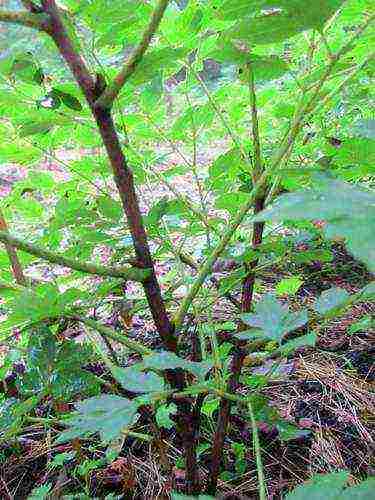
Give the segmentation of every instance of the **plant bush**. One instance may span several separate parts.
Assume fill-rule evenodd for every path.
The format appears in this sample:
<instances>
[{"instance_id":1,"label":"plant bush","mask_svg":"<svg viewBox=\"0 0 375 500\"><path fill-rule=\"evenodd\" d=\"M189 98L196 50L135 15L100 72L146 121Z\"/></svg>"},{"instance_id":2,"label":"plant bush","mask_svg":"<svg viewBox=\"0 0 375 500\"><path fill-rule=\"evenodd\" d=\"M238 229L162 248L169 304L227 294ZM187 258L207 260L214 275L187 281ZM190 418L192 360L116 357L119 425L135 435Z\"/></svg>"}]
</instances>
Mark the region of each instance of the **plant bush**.
<instances>
[{"instance_id":1,"label":"plant bush","mask_svg":"<svg viewBox=\"0 0 375 500\"><path fill-rule=\"evenodd\" d=\"M243 408L251 422L261 500L267 497L257 425L264 405L256 394L268 380L250 376L247 396L236 393L245 359L279 360L301 346L314 345L320 325L358 301L374 299L374 282L353 295L337 287L321 293L312 311L289 309L282 297L295 294L302 284L298 274L278 284L273 293L253 299L266 270L279 263L298 264L330 259L329 240L344 241L348 251L374 273L375 223L375 197L373 193L374 124L368 104L375 55L369 51L374 23L373 7L368 0L322 0L310 3L299 0L226 0L178 2L43 0L22 2L20 9L11 2L0 10L0 19L16 36L7 39L9 49L0 61L1 163L23 165L25 174L1 200L1 282L6 318L1 324L1 338L10 348L2 368L4 394L0 424L4 440L14 437L26 422L49 415L35 416L37 406L47 401L57 408L74 401L75 412L61 411L59 443L97 435L108 446L125 434L152 441L153 437L132 431L141 416L153 409L158 427L176 428L183 446L187 496L203 493L197 463L201 415L210 401L217 404L217 423L213 435L207 493L215 495L230 414L234 405ZM128 334L134 310L150 317L161 344L153 348ZM121 298L123 326L118 330L101 322L113 297ZM213 309L218 300L228 301L233 321L215 323ZM43 262L55 265L53 275L44 280L32 278ZM111 342L136 355L136 362L126 367ZM99 358L113 377L110 385L92 368ZM83 325L87 342L82 347L68 336ZM39 166L45 157L64 168L55 174ZM36 40L26 50L19 41L32 28ZM179 189L180 175L193 184L192 194ZM296 245L311 240L311 248L296 254ZM286 496L298 499L312 484ZM225 344L220 343L218 332L229 331ZM164 276L157 271L162 264L169 270ZM209 155L208 168L202 166L202 157ZM353 487L331 497L343 498ZM241 449L237 447L238 463L241 468Z\"/></svg>"}]
</instances>

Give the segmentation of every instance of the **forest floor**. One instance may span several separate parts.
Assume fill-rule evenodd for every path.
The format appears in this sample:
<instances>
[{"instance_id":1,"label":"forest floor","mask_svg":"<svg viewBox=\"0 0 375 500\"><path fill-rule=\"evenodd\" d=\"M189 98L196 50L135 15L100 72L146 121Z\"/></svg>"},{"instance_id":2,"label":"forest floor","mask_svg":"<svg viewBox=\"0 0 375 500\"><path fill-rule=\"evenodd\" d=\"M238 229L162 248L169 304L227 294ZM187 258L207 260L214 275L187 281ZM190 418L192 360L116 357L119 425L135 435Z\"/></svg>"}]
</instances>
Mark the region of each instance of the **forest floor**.
<instances>
[{"instance_id":1,"label":"forest floor","mask_svg":"<svg viewBox=\"0 0 375 500\"><path fill-rule=\"evenodd\" d=\"M328 472L343 469L349 470L354 479L375 474L375 466L373 462L375 414L374 384L375 380L374 352L375 331L352 327L363 317L374 318L375 308L373 303L364 302L352 306L344 315L325 324L320 330L316 346L297 349L294 354L283 360L268 385L261 390L259 399L266 398L271 404L259 429L269 498L277 500L288 490L317 472ZM0 444L0 497L6 499L26 499L34 487L47 484L52 485L52 498L102 498L111 493L122 498L151 499L167 499L172 491L182 491L184 484L184 473L178 437L173 430L162 429L156 442L146 443L127 436L121 444L122 452L110 465L104 459L104 448L93 440L83 446L75 441L57 446L54 441L60 426L47 426L35 422L26 427L14 442ZM222 475L219 484L220 498L231 499L239 498L257 499L257 479L255 459L252 449L251 425L241 410L236 410L231 418L229 435L226 441L224 458L226 474ZM336 286L353 293L365 286L372 279L364 267L352 259L340 243L332 245L333 261L319 266L301 265L297 271L303 277L303 285L291 300L291 308L310 307L323 290ZM217 412L215 406L203 416L199 453L199 466L203 485L209 475L208 462L212 437ZM159 345L147 317L133 317L132 335L150 346ZM284 267L275 267L262 282L262 292L274 289L276 283L293 273ZM233 318L233 309L223 301L218 308L219 319L226 320ZM51 466L54 456L71 453L73 458L59 467ZM109 380L109 376L104 367L95 362L89 369ZM245 374L263 374L267 367L245 366ZM140 421L136 431L148 433L150 423ZM202 317L192 320L191 329L206 319ZM76 496L77 491L84 492L87 496ZM279 416L283 417L285 423L281 426ZM241 387L239 392L246 393L246 387ZM66 405L65 410L72 409L72 405ZM116 325L116 317L109 320Z\"/></svg>"}]
</instances>

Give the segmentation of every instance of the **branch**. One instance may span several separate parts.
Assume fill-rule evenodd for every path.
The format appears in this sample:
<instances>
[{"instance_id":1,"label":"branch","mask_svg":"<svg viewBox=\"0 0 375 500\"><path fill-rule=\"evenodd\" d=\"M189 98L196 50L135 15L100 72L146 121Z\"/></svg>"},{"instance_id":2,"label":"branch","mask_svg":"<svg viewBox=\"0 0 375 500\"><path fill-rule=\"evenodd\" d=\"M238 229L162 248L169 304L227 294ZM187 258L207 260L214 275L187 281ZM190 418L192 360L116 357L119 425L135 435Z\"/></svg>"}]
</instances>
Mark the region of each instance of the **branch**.
<instances>
[{"instance_id":1,"label":"branch","mask_svg":"<svg viewBox=\"0 0 375 500\"><path fill-rule=\"evenodd\" d=\"M250 416L251 424L252 428L253 446L254 453L256 457L256 462L258 479L259 499L262 500L266 500L267 498L266 484L264 475L263 462L262 464L261 450L259 437L258 428L252 404L249 398L248 403L248 409Z\"/></svg>"},{"instance_id":2,"label":"branch","mask_svg":"<svg viewBox=\"0 0 375 500\"><path fill-rule=\"evenodd\" d=\"M174 320L176 331L180 328L191 304L206 279L211 272L213 266L224 250L231 239L233 235L244 219L253 205L255 200L265 185L269 172L268 168L261 176L258 181L254 186L245 205L241 208L232 223L228 227L220 241L199 271L197 278L187 294L175 316Z\"/></svg>"},{"instance_id":3,"label":"branch","mask_svg":"<svg viewBox=\"0 0 375 500\"><path fill-rule=\"evenodd\" d=\"M195 270L199 270L199 266L198 265L191 256L182 252L176 252L176 255L181 261L182 262L187 265L191 268ZM224 295L235 307L239 309L241 308L241 304L233 295L228 292L227 291ZM210 278L211 283L215 286L217 290L220 290L220 284L219 280L216 277L212 276Z\"/></svg>"},{"instance_id":4,"label":"branch","mask_svg":"<svg viewBox=\"0 0 375 500\"><path fill-rule=\"evenodd\" d=\"M27 10L31 12L32 13L39 13L43 12L43 9L39 6L35 4L32 0L21 0L21 2L25 8Z\"/></svg>"},{"instance_id":5,"label":"branch","mask_svg":"<svg viewBox=\"0 0 375 500\"><path fill-rule=\"evenodd\" d=\"M170 0L159 0L156 8L153 13L151 20L144 33L140 42L130 55L123 68L110 85L106 89L94 105L98 108L109 109L112 107L113 102L117 97L123 86L133 73L142 59L151 42L152 38L157 30Z\"/></svg>"},{"instance_id":6,"label":"branch","mask_svg":"<svg viewBox=\"0 0 375 500\"><path fill-rule=\"evenodd\" d=\"M143 356L144 355L152 354L153 351L144 346L140 343L130 339L120 334L113 329L105 326L98 322L94 320L87 318L81 317L76 315L72 315L68 318L80 322L91 328L95 330L102 335L123 345L133 351Z\"/></svg>"},{"instance_id":7,"label":"branch","mask_svg":"<svg viewBox=\"0 0 375 500\"><path fill-rule=\"evenodd\" d=\"M61 17L61 11L54 0L42 0L43 10L48 14L48 21L43 29L50 35L63 58L71 71L90 105L95 101L95 82L89 71L87 66L84 61L83 57L77 52L71 39L68 34Z\"/></svg>"},{"instance_id":8,"label":"branch","mask_svg":"<svg viewBox=\"0 0 375 500\"><path fill-rule=\"evenodd\" d=\"M30 12L16 11L0 11L0 22L4 22L22 25L42 31L44 30L44 25L48 18L45 14L35 14Z\"/></svg>"},{"instance_id":9,"label":"branch","mask_svg":"<svg viewBox=\"0 0 375 500\"><path fill-rule=\"evenodd\" d=\"M255 86L254 74L251 63L248 63L247 65L249 73L249 90L251 111L252 127L252 140L254 149L255 157L255 166L253 178L253 182L256 182L261 174L262 168L262 161L260 140L259 125Z\"/></svg>"},{"instance_id":10,"label":"branch","mask_svg":"<svg viewBox=\"0 0 375 500\"><path fill-rule=\"evenodd\" d=\"M338 60L351 46L354 42L362 33L375 19L375 15L371 15L365 22L353 35L348 42L341 49L327 67L306 104L301 99L301 105L296 111L294 118L289 130L273 158L256 183L249 195L249 199L246 203L240 210L234 220L227 229L222 238L202 267L196 279L182 303L174 318L175 327L177 331L181 327L188 310L192 302L196 296L207 277L211 273L213 265L224 250L235 232L240 225L258 197L265 185L269 174L274 174L278 170L283 159L293 145L295 140L299 133L306 117L318 103L321 89L335 66Z\"/></svg>"},{"instance_id":11,"label":"branch","mask_svg":"<svg viewBox=\"0 0 375 500\"><path fill-rule=\"evenodd\" d=\"M146 269L128 268L106 267L93 264L80 262L75 259L68 258L60 254L55 253L23 240L16 237L3 230L4 231L0 231L0 241L33 255L41 258L51 263L59 265L82 272L102 276L109 276L118 278L122 278L126 280L137 281L142 282L149 277L150 272Z\"/></svg>"},{"instance_id":12,"label":"branch","mask_svg":"<svg viewBox=\"0 0 375 500\"><path fill-rule=\"evenodd\" d=\"M27 280L23 272L23 269L16 252L13 246L7 243L6 242L5 247L8 255L13 273L14 279L18 285L27 286ZM5 219L0 209L0 230L8 233L8 227Z\"/></svg>"}]
</instances>

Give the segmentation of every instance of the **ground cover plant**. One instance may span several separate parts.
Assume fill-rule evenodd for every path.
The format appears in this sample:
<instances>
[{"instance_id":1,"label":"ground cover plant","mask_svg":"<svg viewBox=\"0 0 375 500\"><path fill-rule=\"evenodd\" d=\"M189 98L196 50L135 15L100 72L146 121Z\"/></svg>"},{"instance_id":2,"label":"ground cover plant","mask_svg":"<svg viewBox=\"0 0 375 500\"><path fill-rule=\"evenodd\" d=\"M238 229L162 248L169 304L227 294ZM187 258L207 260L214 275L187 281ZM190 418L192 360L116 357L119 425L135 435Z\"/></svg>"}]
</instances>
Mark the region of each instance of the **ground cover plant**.
<instances>
[{"instance_id":1,"label":"ground cover plant","mask_svg":"<svg viewBox=\"0 0 375 500\"><path fill-rule=\"evenodd\" d=\"M371 458L373 439L373 355L375 272L374 120L371 109L374 68L374 7L369 0L212 0L169 1L44 0L3 2L0 12L0 149L2 198L0 207L1 339L0 490L3 498L338 498L373 498L374 492Z\"/></svg>"}]
</instances>

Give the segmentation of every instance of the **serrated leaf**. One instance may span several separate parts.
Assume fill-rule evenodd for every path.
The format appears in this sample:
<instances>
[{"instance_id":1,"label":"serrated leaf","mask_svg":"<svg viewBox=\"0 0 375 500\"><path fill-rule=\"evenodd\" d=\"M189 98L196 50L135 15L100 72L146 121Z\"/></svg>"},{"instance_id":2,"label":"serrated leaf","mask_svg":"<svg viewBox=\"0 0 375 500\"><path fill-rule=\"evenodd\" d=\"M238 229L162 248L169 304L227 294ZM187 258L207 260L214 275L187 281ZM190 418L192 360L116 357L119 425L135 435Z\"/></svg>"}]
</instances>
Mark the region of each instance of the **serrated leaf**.
<instances>
[{"instance_id":1,"label":"serrated leaf","mask_svg":"<svg viewBox=\"0 0 375 500\"><path fill-rule=\"evenodd\" d=\"M142 365L135 365L125 368L113 366L111 369L112 374L116 380L120 383L123 388L131 392L140 393L160 392L164 390L164 382L161 376L151 372L147 373L142 371Z\"/></svg>"},{"instance_id":2,"label":"serrated leaf","mask_svg":"<svg viewBox=\"0 0 375 500\"><path fill-rule=\"evenodd\" d=\"M57 440L60 443L68 441L74 438L88 436L98 432L102 441L108 442L120 437L123 431L133 424L137 413L138 405L136 402L116 395L105 394L97 397L87 399L76 404L76 413L65 423L71 428L61 433Z\"/></svg>"},{"instance_id":3,"label":"serrated leaf","mask_svg":"<svg viewBox=\"0 0 375 500\"><path fill-rule=\"evenodd\" d=\"M172 352L164 351L158 353L154 353L150 355L145 356L143 361L146 368L157 370L175 369L180 368L190 372L199 378L204 378L205 376L212 367L212 363L207 361L203 362L193 362L180 358Z\"/></svg>"},{"instance_id":4,"label":"serrated leaf","mask_svg":"<svg viewBox=\"0 0 375 500\"><path fill-rule=\"evenodd\" d=\"M282 339L286 334L295 330L306 324L308 320L307 311L290 312L287 306L278 301L271 293L263 297L255 306L255 313L242 314L241 318L244 323L256 329L255 332L250 329L248 338L254 337L254 335L272 339L280 343ZM247 331L235 336L238 338L246 339Z\"/></svg>"},{"instance_id":5,"label":"serrated leaf","mask_svg":"<svg viewBox=\"0 0 375 500\"><path fill-rule=\"evenodd\" d=\"M289 277L291 278L286 278L281 280L276 286L276 293L279 295L292 295L296 294L298 290L299 290L303 283L303 279L302 281L299 277Z\"/></svg>"},{"instance_id":6,"label":"serrated leaf","mask_svg":"<svg viewBox=\"0 0 375 500\"><path fill-rule=\"evenodd\" d=\"M350 295L346 290L338 287L333 287L328 290L324 291L316 301L315 300L314 309L320 314L325 315L330 311L342 306L346 304Z\"/></svg>"}]
</instances>

